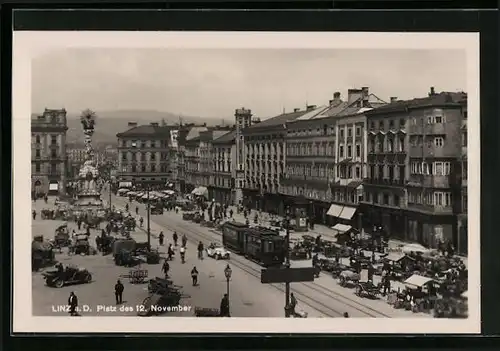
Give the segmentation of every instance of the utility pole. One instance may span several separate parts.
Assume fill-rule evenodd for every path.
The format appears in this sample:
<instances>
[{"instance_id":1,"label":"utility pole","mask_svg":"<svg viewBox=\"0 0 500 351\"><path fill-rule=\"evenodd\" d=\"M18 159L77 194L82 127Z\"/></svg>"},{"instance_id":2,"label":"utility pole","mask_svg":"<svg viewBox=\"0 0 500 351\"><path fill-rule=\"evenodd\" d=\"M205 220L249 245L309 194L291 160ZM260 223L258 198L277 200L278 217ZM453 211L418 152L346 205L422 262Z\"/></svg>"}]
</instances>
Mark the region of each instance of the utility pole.
<instances>
[{"instance_id":1,"label":"utility pole","mask_svg":"<svg viewBox=\"0 0 500 351\"><path fill-rule=\"evenodd\" d=\"M149 184L146 185L147 197L147 235L148 251L151 251L151 241L150 222L150 201Z\"/></svg>"},{"instance_id":2,"label":"utility pole","mask_svg":"<svg viewBox=\"0 0 500 351\"><path fill-rule=\"evenodd\" d=\"M285 222L286 226L285 249L286 258L285 265L285 269L290 269L291 264L290 261L290 210L287 206L286 213L286 218ZM285 317L288 318L290 317L290 282L287 281L285 284Z\"/></svg>"}]
</instances>

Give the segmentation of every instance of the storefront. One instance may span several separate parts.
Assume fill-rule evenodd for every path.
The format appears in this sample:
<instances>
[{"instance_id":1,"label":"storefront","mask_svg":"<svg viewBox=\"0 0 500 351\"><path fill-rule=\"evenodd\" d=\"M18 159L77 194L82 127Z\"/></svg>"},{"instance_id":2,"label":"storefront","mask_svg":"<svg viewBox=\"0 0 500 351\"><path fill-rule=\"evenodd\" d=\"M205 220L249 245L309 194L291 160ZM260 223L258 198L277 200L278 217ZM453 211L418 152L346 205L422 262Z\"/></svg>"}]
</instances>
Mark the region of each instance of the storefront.
<instances>
[{"instance_id":1,"label":"storefront","mask_svg":"<svg viewBox=\"0 0 500 351\"><path fill-rule=\"evenodd\" d=\"M215 202L226 205L230 205L233 203L233 199L232 190L229 188L211 186L213 187L209 187L209 191L210 197L211 199L215 199Z\"/></svg>"},{"instance_id":2,"label":"storefront","mask_svg":"<svg viewBox=\"0 0 500 351\"><path fill-rule=\"evenodd\" d=\"M458 236L456 232L457 225L454 221L455 216L451 215L430 214L413 211L406 211L407 229L407 234L406 241L410 241L417 242L429 248L437 249L439 241L447 242L448 241L452 242L454 247L457 248L458 240Z\"/></svg>"},{"instance_id":3,"label":"storefront","mask_svg":"<svg viewBox=\"0 0 500 351\"><path fill-rule=\"evenodd\" d=\"M327 217L328 217L327 221L329 226L333 226L339 223L341 224L350 225L357 227L354 223L355 215L357 211L357 207L345 205L346 204L331 204L327 212Z\"/></svg>"}]
</instances>

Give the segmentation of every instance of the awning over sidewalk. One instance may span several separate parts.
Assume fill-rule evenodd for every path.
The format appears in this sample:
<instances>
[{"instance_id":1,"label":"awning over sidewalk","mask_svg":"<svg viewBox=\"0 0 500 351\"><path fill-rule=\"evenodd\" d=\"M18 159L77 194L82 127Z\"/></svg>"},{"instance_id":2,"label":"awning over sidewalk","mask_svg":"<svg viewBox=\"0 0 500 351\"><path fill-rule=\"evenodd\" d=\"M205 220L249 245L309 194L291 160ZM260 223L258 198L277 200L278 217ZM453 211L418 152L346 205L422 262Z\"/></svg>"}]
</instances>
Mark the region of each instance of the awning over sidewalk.
<instances>
[{"instance_id":1,"label":"awning over sidewalk","mask_svg":"<svg viewBox=\"0 0 500 351\"><path fill-rule=\"evenodd\" d=\"M339 216L342 211L343 207L339 205L333 204L332 204L329 209L327 213L328 216L336 217L340 217Z\"/></svg>"},{"instance_id":2,"label":"awning over sidewalk","mask_svg":"<svg viewBox=\"0 0 500 351\"><path fill-rule=\"evenodd\" d=\"M352 229L352 226L343 224L337 224L331 228L334 230L335 230L340 234L344 233Z\"/></svg>"},{"instance_id":3,"label":"awning over sidewalk","mask_svg":"<svg viewBox=\"0 0 500 351\"><path fill-rule=\"evenodd\" d=\"M202 186L196 188L190 193L197 196L204 196L208 198L208 189L206 187Z\"/></svg>"},{"instance_id":4,"label":"awning over sidewalk","mask_svg":"<svg viewBox=\"0 0 500 351\"><path fill-rule=\"evenodd\" d=\"M351 220L355 213L357 209L358 208L354 207L344 206L339 216L338 217L343 219L350 220Z\"/></svg>"}]
</instances>

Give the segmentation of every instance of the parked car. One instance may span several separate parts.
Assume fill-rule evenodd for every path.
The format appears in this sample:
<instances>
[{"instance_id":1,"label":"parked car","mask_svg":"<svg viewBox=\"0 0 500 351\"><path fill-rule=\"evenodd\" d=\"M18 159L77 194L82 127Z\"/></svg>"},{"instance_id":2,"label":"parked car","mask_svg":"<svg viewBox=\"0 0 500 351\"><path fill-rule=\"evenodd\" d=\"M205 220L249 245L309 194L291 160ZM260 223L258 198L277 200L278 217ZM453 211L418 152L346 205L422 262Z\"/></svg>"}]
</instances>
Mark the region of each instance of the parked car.
<instances>
[{"instance_id":1,"label":"parked car","mask_svg":"<svg viewBox=\"0 0 500 351\"><path fill-rule=\"evenodd\" d=\"M209 257L211 257L217 259L215 260L225 259L229 259L230 257L230 252L224 248L221 244L213 243L211 243L206 250L208 258Z\"/></svg>"}]
</instances>

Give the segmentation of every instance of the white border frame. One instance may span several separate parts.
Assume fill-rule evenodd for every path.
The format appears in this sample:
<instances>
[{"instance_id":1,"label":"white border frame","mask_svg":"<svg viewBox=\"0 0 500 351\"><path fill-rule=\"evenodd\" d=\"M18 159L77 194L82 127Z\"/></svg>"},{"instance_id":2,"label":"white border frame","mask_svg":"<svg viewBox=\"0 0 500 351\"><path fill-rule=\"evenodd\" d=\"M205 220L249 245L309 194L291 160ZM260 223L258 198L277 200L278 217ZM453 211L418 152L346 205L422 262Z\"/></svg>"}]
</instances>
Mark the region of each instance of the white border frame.
<instances>
[{"instance_id":1,"label":"white border frame","mask_svg":"<svg viewBox=\"0 0 500 351\"><path fill-rule=\"evenodd\" d=\"M218 333L222 332L239 333L458 333L480 333L480 172L468 172L468 213L469 251L469 319L463 319L366 319L354 318L346 319L230 318L211 319L199 318L161 318L119 317L32 317L32 298L30 260L31 236L25 235L31 231L31 205L30 193L31 185L30 155L31 77L31 57L56 49L75 47L133 48L283 48L408 49L462 49L466 51L467 63L468 123L468 170L480 170L479 47L479 33L394 33L328 32L306 33L266 32L42 32L19 31L13 34L13 187L13 298L13 332L102 333L145 333Z\"/></svg>"}]
</instances>

